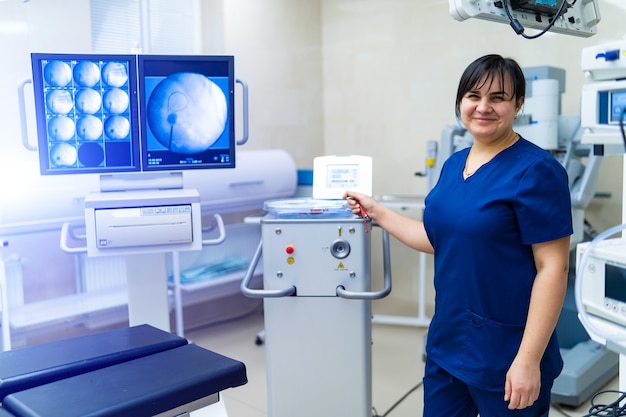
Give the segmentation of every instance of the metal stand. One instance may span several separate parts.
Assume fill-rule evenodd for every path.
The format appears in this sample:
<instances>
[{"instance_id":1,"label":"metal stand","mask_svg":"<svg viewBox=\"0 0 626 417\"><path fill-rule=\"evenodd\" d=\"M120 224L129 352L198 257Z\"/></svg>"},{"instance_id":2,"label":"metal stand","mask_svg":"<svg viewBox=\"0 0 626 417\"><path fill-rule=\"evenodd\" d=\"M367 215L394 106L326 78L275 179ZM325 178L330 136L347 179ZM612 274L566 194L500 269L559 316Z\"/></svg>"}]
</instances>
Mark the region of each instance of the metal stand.
<instances>
[{"instance_id":1,"label":"metal stand","mask_svg":"<svg viewBox=\"0 0 626 417\"><path fill-rule=\"evenodd\" d=\"M426 315L425 306L425 293L426 271L427 254L420 252L419 255L418 296L418 313L416 317L388 315L374 315L371 323L419 327L428 327L431 319ZM383 206L404 210L409 209L424 209L424 202L422 197L412 196L395 196L386 195L377 197Z\"/></svg>"}]
</instances>

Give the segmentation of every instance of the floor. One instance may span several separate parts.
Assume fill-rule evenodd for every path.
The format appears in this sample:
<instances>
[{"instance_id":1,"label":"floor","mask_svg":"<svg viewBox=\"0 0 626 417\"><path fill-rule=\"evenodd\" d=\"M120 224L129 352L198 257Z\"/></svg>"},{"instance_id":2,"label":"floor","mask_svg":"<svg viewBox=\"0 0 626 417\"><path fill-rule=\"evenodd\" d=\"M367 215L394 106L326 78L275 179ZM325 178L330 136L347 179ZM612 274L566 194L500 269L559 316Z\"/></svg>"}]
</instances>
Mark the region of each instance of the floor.
<instances>
[{"instance_id":1,"label":"floor","mask_svg":"<svg viewBox=\"0 0 626 417\"><path fill-rule=\"evenodd\" d=\"M421 415L422 403L422 392L420 387L408 394L405 399L395 406L399 400L420 383L423 373L422 349L425 329L421 328L383 324L374 324L372 330L373 339L372 352L373 383L372 390L374 411L378 416L401 417L416 417ZM263 312L259 309L245 317L189 332L184 336L196 344L246 363L249 382L243 386L224 391L222 398L229 417L267 417L265 346L256 344L257 335L263 328ZM416 306L409 303L404 304L396 302L392 305L377 301L373 303L374 314L409 316L417 311ZM549 416L582 417L589 411L589 402L577 408L553 408ZM618 382L616 378L607 384L606 389L618 389Z\"/></svg>"}]
</instances>

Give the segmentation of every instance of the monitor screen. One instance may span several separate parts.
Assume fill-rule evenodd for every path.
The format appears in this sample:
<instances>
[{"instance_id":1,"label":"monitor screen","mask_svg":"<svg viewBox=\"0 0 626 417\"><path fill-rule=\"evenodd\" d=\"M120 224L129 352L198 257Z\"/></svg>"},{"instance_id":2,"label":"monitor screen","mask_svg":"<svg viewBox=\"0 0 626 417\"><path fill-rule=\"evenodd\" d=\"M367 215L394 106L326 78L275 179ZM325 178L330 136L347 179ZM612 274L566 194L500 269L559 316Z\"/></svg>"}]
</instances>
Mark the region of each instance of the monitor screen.
<instances>
[{"instance_id":1,"label":"monitor screen","mask_svg":"<svg viewBox=\"0 0 626 417\"><path fill-rule=\"evenodd\" d=\"M234 113L234 58L230 56L194 56L138 55L138 76L140 123L142 158L142 171L171 170L209 168L233 168L235 164Z\"/></svg>"},{"instance_id":2,"label":"monitor screen","mask_svg":"<svg viewBox=\"0 0 626 417\"><path fill-rule=\"evenodd\" d=\"M613 124L619 124L623 118L626 123L626 116L623 114L626 110L626 90L618 90L609 92L611 113L610 114L610 122Z\"/></svg>"},{"instance_id":3,"label":"monitor screen","mask_svg":"<svg viewBox=\"0 0 626 417\"><path fill-rule=\"evenodd\" d=\"M33 85L37 124L40 171L42 175L59 174L121 172L140 171L140 164L136 78L136 55L32 54Z\"/></svg>"}]
</instances>

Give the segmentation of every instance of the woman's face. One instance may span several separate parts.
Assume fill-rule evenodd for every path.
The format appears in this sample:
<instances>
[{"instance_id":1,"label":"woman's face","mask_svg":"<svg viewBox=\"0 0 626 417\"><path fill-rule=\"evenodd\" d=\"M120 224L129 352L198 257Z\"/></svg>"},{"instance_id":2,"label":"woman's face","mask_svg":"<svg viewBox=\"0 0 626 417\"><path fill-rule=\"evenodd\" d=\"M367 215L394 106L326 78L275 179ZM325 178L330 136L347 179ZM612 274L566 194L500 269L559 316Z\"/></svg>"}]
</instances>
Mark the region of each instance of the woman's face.
<instances>
[{"instance_id":1,"label":"woman's face","mask_svg":"<svg viewBox=\"0 0 626 417\"><path fill-rule=\"evenodd\" d=\"M503 80L498 77L494 79L484 79L462 97L460 105L461 121L475 139L490 142L494 142L506 137L513 131L512 126L516 116L523 103L523 97L516 102L510 77L506 74Z\"/></svg>"}]
</instances>

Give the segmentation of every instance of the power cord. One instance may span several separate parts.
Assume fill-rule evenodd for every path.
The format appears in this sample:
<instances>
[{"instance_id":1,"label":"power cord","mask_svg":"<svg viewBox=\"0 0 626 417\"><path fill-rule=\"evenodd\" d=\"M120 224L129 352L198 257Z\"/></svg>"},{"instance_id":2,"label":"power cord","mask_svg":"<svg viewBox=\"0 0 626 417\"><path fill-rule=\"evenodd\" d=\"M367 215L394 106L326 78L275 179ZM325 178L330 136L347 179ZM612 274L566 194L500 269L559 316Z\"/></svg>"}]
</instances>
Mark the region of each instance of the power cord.
<instances>
[{"instance_id":1,"label":"power cord","mask_svg":"<svg viewBox=\"0 0 626 417\"><path fill-rule=\"evenodd\" d=\"M420 381L417 385L412 388L395 403L391 406L389 410L382 414L378 414L377 410L373 407L372 408L372 413L373 411L372 417L387 417L391 411L392 411L410 395L420 387L422 386L422 382Z\"/></svg>"},{"instance_id":2,"label":"power cord","mask_svg":"<svg viewBox=\"0 0 626 417\"><path fill-rule=\"evenodd\" d=\"M567 3L567 0L562 0L562 1L556 13L554 18L552 18L546 27L539 33L535 35L529 36L524 33L525 28L523 26L519 21L512 16L510 9L510 0L504 0L503 5L511 26L515 32L517 34L527 39L535 39L543 35L547 32L553 27L555 23L557 18L562 14Z\"/></svg>"},{"instance_id":3,"label":"power cord","mask_svg":"<svg viewBox=\"0 0 626 417\"><path fill-rule=\"evenodd\" d=\"M626 398L626 393L615 390L607 390L596 393L591 399L591 405L588 413L582 417L597 417L595 416L613 417L626 416L626 406L620 405ZM617 399L607 404L595 403L600 397L607 394L618 394L619 396Z\"/></svg>"}]
</instances>

